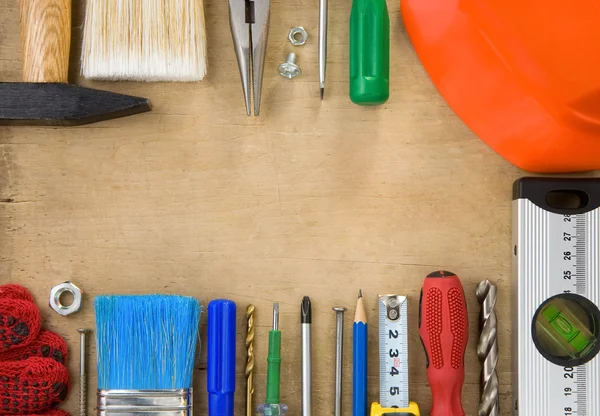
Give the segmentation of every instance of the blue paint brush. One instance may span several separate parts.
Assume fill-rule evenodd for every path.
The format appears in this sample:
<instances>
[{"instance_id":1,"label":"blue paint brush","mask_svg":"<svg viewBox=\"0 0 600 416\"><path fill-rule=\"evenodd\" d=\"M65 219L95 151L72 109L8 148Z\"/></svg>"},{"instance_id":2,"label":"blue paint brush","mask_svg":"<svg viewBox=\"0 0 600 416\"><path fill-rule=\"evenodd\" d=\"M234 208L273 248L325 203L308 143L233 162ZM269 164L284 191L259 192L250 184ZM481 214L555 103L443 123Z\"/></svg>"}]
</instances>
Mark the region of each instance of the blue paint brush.
<instances>
[{"instance_id":1,"label":"blue paint brush","mask_svg":"<svg viewBox=\"0 0 600 416\"><path fill-rule=\"evenodd\" d=\"M98 415L149 413L173 416L190 416L192 412L192 379L196 354L196 346L199 340L198 327L202 308L195 298L171 295L146 295L118 296L99 296L95 298L98 386Z\"/></svg>"}]
</instances>

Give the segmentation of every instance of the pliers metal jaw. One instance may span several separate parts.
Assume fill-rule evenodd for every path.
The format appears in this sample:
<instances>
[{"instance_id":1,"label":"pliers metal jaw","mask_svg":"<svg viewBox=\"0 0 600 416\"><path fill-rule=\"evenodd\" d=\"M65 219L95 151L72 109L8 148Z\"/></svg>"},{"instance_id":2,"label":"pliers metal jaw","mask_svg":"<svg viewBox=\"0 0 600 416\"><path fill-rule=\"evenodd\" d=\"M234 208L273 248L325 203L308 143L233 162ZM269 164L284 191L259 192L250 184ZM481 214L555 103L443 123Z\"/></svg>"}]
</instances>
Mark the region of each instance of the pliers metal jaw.
<instances>
[{"instance_id":1,"label":"pliers metal jaw","mask_svg":"<svg viewBox=\"0 0 600 416\"><path fill-rule=\"evenodd\" d=\"M247 115L251 115L252 94L254 99L254 115L258 117L260 110L262 81L263 77L268 35L270 14L270 0L229 0L229 11L230 25L242 83Z\"/></svg>"}]
</instances>

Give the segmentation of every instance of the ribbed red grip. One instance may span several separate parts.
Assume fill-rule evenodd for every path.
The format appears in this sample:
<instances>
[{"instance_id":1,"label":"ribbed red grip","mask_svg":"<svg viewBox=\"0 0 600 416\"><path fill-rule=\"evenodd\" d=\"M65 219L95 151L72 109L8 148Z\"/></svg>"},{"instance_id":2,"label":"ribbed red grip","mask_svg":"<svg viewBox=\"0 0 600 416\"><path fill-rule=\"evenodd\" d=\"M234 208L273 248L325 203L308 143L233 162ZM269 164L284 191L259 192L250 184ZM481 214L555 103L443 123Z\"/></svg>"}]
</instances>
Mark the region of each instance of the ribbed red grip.
<instances>
[{"instance_id":1,"label":"ribbed red grip","mask_svg":"<svg viewBox=\"0 0 600 416\"><path fill-rule=\"evenodd\" d=\"M461 401L461 395L464 378L464 355L468 338L468 320L466 304L463 288L458 277L451 272L443 271L438 271L428 275L425 279L421 293L419 320L420 335L427 357L427 376L432 391L433 403L430 416L465 416Z\"/></svg>"}]
</instances>

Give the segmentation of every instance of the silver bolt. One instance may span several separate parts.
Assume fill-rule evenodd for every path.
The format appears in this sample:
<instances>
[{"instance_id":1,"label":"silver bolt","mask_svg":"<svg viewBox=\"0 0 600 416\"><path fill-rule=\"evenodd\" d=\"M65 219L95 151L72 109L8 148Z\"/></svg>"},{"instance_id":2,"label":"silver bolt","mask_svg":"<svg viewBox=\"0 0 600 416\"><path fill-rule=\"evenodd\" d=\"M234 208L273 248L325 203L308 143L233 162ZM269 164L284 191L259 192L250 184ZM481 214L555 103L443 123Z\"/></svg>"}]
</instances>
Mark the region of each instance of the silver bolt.
<instances>
[{"instance_id":1,"label":"silver bolt","mask_svg":"<svg viewBox=\"0 0 600 416\"><path fill-rule=\"evenodd\" d=\"M289 53L285 62L279 65L278 70L279 74L284 77L291 79L298 76L302 74L301 69L296 65L296 61L297 57L295 53L291 52L293 53Z\"/></svg>"},{"instance_id":2,"label":"silver bolt","mask_svg":"<svg viewBox=\"0 0 600 416\"><path fill-rule=\"evenodd\" d=\"M336 312L336 355L335 378L335 399L334 416L341 416L342 400L342 370L343 348L343 325L344 313L347 309L344 307L335 307L331 308Z\"/></svg>"},{"instance_id":3,"label":"silver bolt","mask_svg":"<svg viewBox=\"0 0 600 416\"><path fill-rule=\"evenodd\" d=\"M79 394L79 398L80 416L87 416L87 360L86 356L87 344L87 335L90 331L90 329L84 328L78 328L77 330L80 335L80 370L79 379L80 383Z\"/></svg>"}]
</instances>

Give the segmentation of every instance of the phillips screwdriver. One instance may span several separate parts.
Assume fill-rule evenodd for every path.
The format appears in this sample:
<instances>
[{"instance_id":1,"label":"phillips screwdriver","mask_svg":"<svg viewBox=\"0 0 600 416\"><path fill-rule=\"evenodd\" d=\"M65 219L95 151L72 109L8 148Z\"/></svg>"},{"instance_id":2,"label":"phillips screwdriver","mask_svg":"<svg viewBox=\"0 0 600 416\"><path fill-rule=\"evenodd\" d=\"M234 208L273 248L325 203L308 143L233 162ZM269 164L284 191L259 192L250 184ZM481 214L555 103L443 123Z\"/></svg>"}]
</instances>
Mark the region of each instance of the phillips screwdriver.
<instances>
[{"instance_id":1,"label":"phillips screwdriver","mask_svg":"<svg viewBox=\"0 0 600 416\"><path fill-rule=\"evenodd\" d=\"M468 320L465 296L460 280L455 274L445 271L437 271L428 275L425 279L421 292L419 319L420 336L425 350L427 361L427 376L432 392L433 403L430 416L465 416L461 401L462 388L465 376L464 369L464 355L468 338Z\"/></svg>"},{"instance_id":2,"label":"phillips screwdriver","mask_svg":"<svg viewBox=\"0 0 600 416\"><path fill-rule=\"evenodd\" d=\"M390 23L386 0L353 0L351 12L349 30L350 36L349 41L350 81L349 94L353 103L360 105L379 105L385 103L389 97Z\"/></svg>"},{"instance_id":3,"label":"phillips screwdriver","mask_svg":"<svg viewBox=\"0 0 600 416\"><path fill-rule=\"evenodd\" d=\"M283 416L287 414L288 409L287 405L280 403L280 380L281 356L281 331L279 331L279 303L273 303L273 327L269 334L269 340L268 344L266 398L265 403L259 405L258 410L259 414L265 416Z\"/></svg>"}]
</instances>

